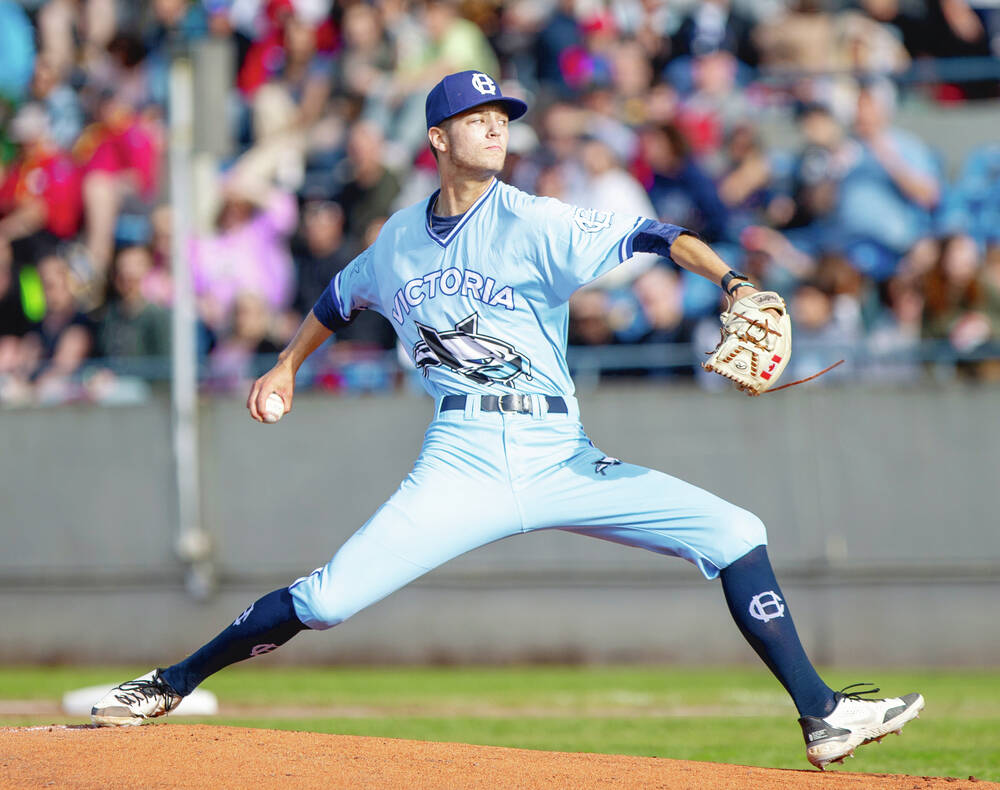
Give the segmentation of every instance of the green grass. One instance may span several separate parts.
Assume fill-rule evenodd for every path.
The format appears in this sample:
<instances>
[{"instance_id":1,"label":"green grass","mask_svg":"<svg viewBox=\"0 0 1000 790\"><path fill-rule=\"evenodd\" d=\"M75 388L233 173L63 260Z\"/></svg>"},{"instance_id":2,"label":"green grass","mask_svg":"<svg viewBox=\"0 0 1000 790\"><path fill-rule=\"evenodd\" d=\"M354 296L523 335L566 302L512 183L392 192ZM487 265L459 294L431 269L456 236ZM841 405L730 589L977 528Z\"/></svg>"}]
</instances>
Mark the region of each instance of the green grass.
<instances>
[{"instance_id":1,"label":"green grass","mask_svg":"<svg viewBox=\"0 0 1000 790\"><path fill-rule=\"evenodd\" d=\"M484 744L549 750L606 752L790 768L808 768L793 706L767 672L741 668L692 669L672 667L542 667L498 668L422 668L334 669L231 668L204 684L219 696L224 714L207 721L219 724ZM1000 781L1000 671L834 671L823 673L836 688L858 680L877 680L887 694L921 690L929 705L921 720L907 726L904 737L889 736L883 744L864 747L845 770L979 778ZM0 668L0 700L57 700L68 689L134 677L149 668L36 668ZM68 722L64 716L0 716L0 725Z\"/></svg>"}]
</instances>

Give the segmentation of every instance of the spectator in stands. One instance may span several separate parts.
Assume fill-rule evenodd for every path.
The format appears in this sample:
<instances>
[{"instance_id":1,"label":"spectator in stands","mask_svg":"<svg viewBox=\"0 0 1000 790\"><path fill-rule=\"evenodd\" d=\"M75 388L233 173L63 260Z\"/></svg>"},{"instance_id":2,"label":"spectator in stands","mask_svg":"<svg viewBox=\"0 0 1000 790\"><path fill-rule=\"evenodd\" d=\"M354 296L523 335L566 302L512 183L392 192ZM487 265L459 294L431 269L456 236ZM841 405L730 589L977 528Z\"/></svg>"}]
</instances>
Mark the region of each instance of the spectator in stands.
<instances>
[{"instance_id":1,"label":"spectator in stands","mask_svg":"<svg viewBox=\"0 0 1000 790\"><path fill-rule=\"evenodd\" d=\"M113 294L97 327L97 348L100 355L118 362L138 358L161 357L169 354L170 329L168 311L162 307L146 300L143 290L143 283L153 266L153 258L148 246L132 245L119 250L113 262L111 280Z\"/></svg>"},{"instance_id":2,"label":"spectator in stands","mask_svg":"<svg viewBox=\"0 0 1000 790\"><path fill-rule=\"evenodd\" d=\"M227 329L232 308L238 294L248 292L260 295L271 311L277 313L290 305L293 297L293 268L286 241L297 225L297 209L294 199L288 194L268 184L255 181L237 172L231 175L224 185L223 203L216 220L216 233L193 241L190 256L194 289L199 305L199 317L212 332L223 334Z\"/></svg>"},{"instance_id":3,"label":"spectator in stands","mask_svg":"<svg viewBox=\"0 0 1000 790\"><path fill-rule=\"evenodd\" d=\"M361 2L351 4L344 8L341 23L342 46L336 55L333 65L333 91L363 108L363 116L386 120L383 112L385 103L392 90L391 76L395 66L395 52L384 29L379 12L374 6Z\"/></svg>"},{"instance_id":4,"label":"spectator in stands","mask_svg":"<svg viewBox=\"0 0 1000 790\"><path fill-rule=\"evenodd\" d=\"M102 56L89 66L87 78L89 86L98 90L100 95L113 93L117 100L135 112L152 111L156 97L151 79L145 43L138 34L130 32L118 32L112 38ZM101 109L98 105L97 114L101 115Z\"/></svg>"},{"instance_id":5,"label":"spectator in stands","mask_svg":"<svg viewBox=\"0 0 1000 790\"><path fill-rule=\"evenodd\" d=\"M273 357L264 366L258 365L257 357L261 355L274 356L281 350L272 337L274 326L274 315L267 302L261 295L247 290L236 295L230 313L227 317L228 329L225 336L211 351L209 357L209 375L211 388L220 391L238 391L245 388L257 376L273 363Z\"/></svg>"},{"instance_id":6,"label":"spectator in stands","mask_svg":"<svg viewBox=\"0 0 1000 790\"><path fill-rule=\"evenodd\" d=\"M137 112L111 89L105 89L100 96L96 120L84 130L74 149L74 154L83 171L83 196L85 208L85 237L91 265L97 277L105 278L113 254L116 222L122 209L144 213L149 211L158 193L162 147L162 131L154 120Z\"/></svg>"},{"instance_id":7,"label":"spectator in stands","mask_svg":"<svg viewBox=\"0 0 1000 790\"><path fill-rule=\"evenodd\" d=\"M460 15L459 0L425 0L420 6L420 19L423 38L418 47L400 54L392 81L394 90L390 100L396 110L391 136L408 150L415 151L426 146L425 128L420 121L424 116L424 101L427 91L446 74L472 69L478 70L499 78L500 68L495 54L483 32L476 24Z\"/></svg>"},{"instance_id":8,"label":"spectator in stands","mask_svg":"<svg viewBox=\"0 0 1000 790\"><path fill-rule=\"evenodd\" d=\"M626 40L619 43L614 49L612 54L611 93L614 98L617 117L632 127L640 126L648 120L648 95L654 74L647 52L639 42L634 40Z\"/></svg>"},{"instance_id":9,"label":"spectator in stands","mask_svg":"<svg viewBox=\"0 0 1000 790\"><path fill-rule=\"evenodd\" d=\"M349 264L358 250L371 245L386 217L376 217L370 222L359 248L346 243L343 235L344 213L338 203L322 199L311 199L304 204L301 234L293 247L298 278L298 288L294 306L299 317L309 311L337 273ZM394 332L386 320L374 311L362 311L350 325L337 333L336 342L359 349L371 349L386 350L394 347L396 340Z\"/></svg>"},{"instance_id":10,"label":"spectator in stands","mask_svg":"<svg viewBox=\"0 0 1000 790\"><path fill-rule=\"evenodd\" d=\"M885 283L887 309L880 311L876 317L866 339L866 347L873 357L865 372L865 378L882 382L913 382L920 376L920 369L917 351L922 335L922 317L924 305L924 296L919 286L910 278L897 275Z\"/></svg>"},{"instance_id":11,"label":"spectator in stands","mask_svg":"<svg viewBox=\"0 0 1000 790\"><path fill-rule=\"evenodd\" d=\"M553 11L539 31L534 42L535 68L537 79L543 89L561 95L567 95L570 91L563 69L564 54L579 42L579 33L575 0L559 0Z\"/></svg>"},{"instance_id":12,"label":"spectator in stands","mask_svg":"<svg viewBox=\"0 0 1000 790\"><path fill-rule=\"evenodd\" d=\"M100 58L117 29L118 19L116 5L113 0L49 0L39 11L37 19L39 50L52 58L61 77L66 77L76 65L86 67Z\"/></svg>"},{"instance_id":13,"label":"spectator in stands","mask_svg":"<svg viewBox=\"0 0 1000 790\"><path fill-rule=\"evenodd\" d=\"M308 313L336 274L352 260L356 251L344 242L344 212L340 205L332 200L321 198L310 198L303 204L300 234L293 240L292 249L297 285L293 307L301 317Z\"/></svg>"},{"instance_id":14,"label":"spectator in stands","mask_svg":"<svg viewBox=\"0 0 1000 790\"><path fill-rule=\"evenodd\" d=\"M979 279L984 293L984 309L991 326L991 339L995 342L1000 340L1000 239L994 239L987 247L983 265Z\"/></svg>"},{"instance_id":15,"label":"spectator in stands","mask_svg":"<svg viewBox=\"0 0 1000 790\"><path fill-rule=\"evenodd\" d=\"M568 341L570 345L597 346L612 344L614 338L614 333L609 319L612 299L609 292L601 289L585 288L577 291L570 297L569 304L570 316L568 334Z\"/></svg>"},{"instance_id":16,"label":"spectator in stands","mask_svg":"<svg viewBox=\"0 0 1000 790\"><path fill-rule=\"evenodd\" d=\"M188 44L208 34L211 19L222 16L218 9L220 4L189 3L184 0L155 0L151 3L153 17L145 28L143 40L146 51L146 65L152 101L166 107L171 53L169 48L176 43ZM213 6L210 12L209 5Z\"/></svg>"},{"instance_id":17,"label":"spectator in stands","mask_svg":"<svg viewBox=\"0 0 1000 790\"><path fill-rule=\"evenodd\" d=\"M15 260L32 262L53 249L55 241L72 239L79 228L82 207L79 171L69 155L58 147L53 139L45 109L37 103L29 103L21 108L10 125L10 137L21 145L18 155L7 168L0 183L0 243L13 244Z\"/></svg>"},{"instance_id":18,"label":"spectator in stands","mask_svg":"<svg viewBox=\"0 0 1000 790\"><path fill-rule=\"evenodd\" d=\"M745 226L755 222L758 217L763 215L770 201L771 195L770 187L772 175L771 164L753 124L745 123L737 126L729 133L724 150L725 158L718 188L718 196L730 213L727 235L735 237Z\"/></svg>"},{"instance_id":19,"label":"spectator in stands","mask_svg":"<svg viewBox=\"0 0 1000 790\"><path fill-rule=\"evenodd\" d=\"M838 205L840 184L858 154L846 141L844 130L829 108L821 104L804 104L797 111L797 121L803 144L794 161L792 172L791 197L794 202L789 207L787 219L780 224L790 228L800 228L830 218Z\"/></svg>"},{"instance_id":20,"label":"spectator in stands","mask_svg":"<svg viewBox=\"0 0 1000 790\"><path fill-rule=\"evenodd\" d=\"M674 124L659 124L645 126L640 133L644 168L643 174L656 216L660 220L683 226L697 233L708 242L717 242L725 237L728 221L728 210L721 200L711 178L690 154L687 141Z\"/></svg>"},{"instance_id":21,"label":"spectator in stands","mask_svg":"<svg viewBox=\"0 0 1000 790\"><path fill-rule=\"evenodd\" d=\"M35 60L35 67L31 85L32 98L44 107L48 116L48 127L54 144L63 151L70 151L83 127L83 113L77 92L59 75L58 67L49 53L40 53Z\"/></svg>"},{"instance_id":22,"label":"spectator in stands","mask_svg":"<svg viewBox=\"0 0 1000 790\"><path fill-rule=\"evenodd\" d=\"M818 268L818 258L793 244L784 233L763 225L745 227L740 236L740 241L748 256L748 261L744 267L758 283L771 290L783 291L800 281L812 277Z\"/></svg>"},{"instance_id":23,"label":"spectator in stands","mask_svg":"<svg viewBox=\"0 0 1000 790\"><path fill-rule=\"evenodd\" d=\"M689 56L693 57L722 50L731 54L748 66L757 66L759 54L752 35L754 21L734 8L729 0L708 0L691 6L672 37L671 52L672 57Z\"/></svg>"},{"instance_id":24,"label":"spectator in stands","mask_svg":"<svg viewBox=\"0 0 1000 790\"><path fill-rule=\"evenodd\" d=\"M73 379L81 370L94 348L93 323L83 311L73 291L75 284L66 258L54 253L40 260L37 265L45 300L45 314L40 324L25 336L25 361L32 371L34 386L39 398L44 401L63 400L74 395L77 382Z\"/></svg>"},{"instance_id":25,"label":"spectator in stands","mask_svg":"<svg viewBox=\"0 0 1000 790\"><path fill-rule=\"evenodd\" d=\"M915 135L891 126L893 98L882 83L862 86L858 97L854 128L854 138L859 147L856 159L848 169L841 185L837 216L843 234L850 244L849 253L854 265L875 280L882 281L893 274L902 255L916 242L931 231L931 211L937 206L940 196L939 166L931 149Z\"/></svg>"},{"instance_id":26,"label":"spectator in stands","mask_svg":"<svg viewBox=\"0 0 1000 790\"><path fill-rule=\"evenodd\" d=\"M729 132L750 118L751 110L746 93L739 87L737 79L739 63L734 56L723 50L698 55L691 63L691 90L683 96L676 121L687 139L693 153L700 157L708 157L718 152Z\"/></svg>"},{"instance_id":27,"label":"spectator in stands","mask_svg":"<svg viewBox=\"0 0 1000 790\"><path fill-rule=\"evenodd\" d=\"M589 119L586 113L570 102L556 101L541 111L541 117L538 123L541 146L540 154L546 159L544 165L554 164L560 171L560 178L566 195L575 195L581 192L584 184L585 174L578 157L580 143ZM573 201L562 198L568 202Z\"/></svg>"},{"instance_id":28,"label":"spectator in stands","mask_svg":"<svg viewBox=\"0 0 1000 790\"><path fill-rule=\"evenodd\" d=\"M630 0L609 4L617 28L621 33L623 41L634 41L640 45L653 74L660 74L670 58L674 56L672 49L671 34L677 28L676 10L668 3L661 0Z\"/></svg>"},{"instance_id":29,"label":"spectator in stands","mask_svg":"<svg viewBox=\"0 0 1000 790\"><path fill-rule=\"evenodd\" d=\"M578 42L561 53L560 66L564 81L573 92L584 91L596 87L610 85L613 67L614 51L618 42L618 35L613 15L607 11L597 8L592 10L580 19L579 27Z\"/></svg>"},{"instance_id":30,"label":"spectator in stands","mask_svg":"<svg viewBox=\"0 0 1000 790\"><path fill-rule=\"evenodd\" d=\"M793 294L789 306L793 321L793 335L796 348L785 374L791 380L810 376L843 358L844 349L853 346L861 336L860 314L855 305L836 299L816 281L805 281L799 285ZM849 358L846 364L817 379L822 384L828 384L848 374L854 363Z\"/></svg>"},{"instance_id":31,"label":"spectator in stands","mask_svg":"<svg viewBox=\"0 0 1000 790\"><path fill-rule=\"evenodd\" d=\"M690 340L691 324L685 315L681 280L674 269L659 263L636 278L631 289L640 310L637 320L628 337L621 329L618 333L620 339L629 342L658 343L684 343Z\"/></svg>"},{"instance_id":32,"label":"spectator in stands","mask_svg":"<svg viewBox=\"0 0 1000 790\"><path fill-rule=\"evenodd\" d=\"M945 234L969 234L983 247L1000 238L1000 142L978 147L969 153L954 184L945 193L938 219L938 225Z\"/></svg>"},{"instance_id":33,"label":"spectator in stands","mask_svg":"<svg viewBox=\"0 0 1000 790\"><path fill-rule=\"evenodd\" d=\"M625 169L613 150L603 141L589 137L585 142L581 152L582 163L586 174L583 190L572 198L575 205L601 212L617 211L622 213L646 217L654 216L655 211L649 197L638 180ZM658 257L651 253L637 253L632 259L598 278L589 287L613 289L627 286L641 273L656 263Z\"/></svg>"},{"instance_id":34,"label":"spectator in stands","mask_svg":"<svg viewBox=\"0 0 1000 790\"><path fill-rule=\"evenodd\" d=\"M150 216L150 237L148 245L152 265L143 279L142 288L144 298L151 303L168 308L173 302L173 285L171 272L172 260L172 215L171 208L167 203L154 208Z\"/></svg>"},{"instance_id":35,"label":"spectator in stands","mask_svg":"<svg viewBox=\"0 0 1000 790\"><path fill-rule=\"evenodd\" d=\"M618 159L623 162L629 162L635 157L638 147L638 138L635 130L624 116L624 106L619 95L609 86L595 84L581 93L577 106L582 110L587 136L600 140L609 147ZM581 159L581 151L575 150L573 155Z\"/></svg>"},{"instance_id":36,"label":"spectator in stands","mask_svg":"<svg viewBox=\"0 0 1000 790\"><path fill-rule=\"evenodd\" d=\"M24 9L15 0L0 0L0 99L13 103L21 101L31 80L34 52L33 32L30 21Z\"/></svg>"},{"instance_id":37,"label":"spectator in stands","mask_svg":"<svg viewBox=\"0 0 1000 790\"><path fill-rule=\"evenodd\" d=\"M32 325L24 311L21 285L14 264L12 252L9 244L0 242L0 383L8 377L17 373L21 362L21 341Z\"/></svg>"},{"instance_id":38,"label":"spectator in stands","mask_svg":"<svg viewBox=\"0 0 1000 790\"><path fill-rule=\"evenodd\" d=\"M984 285L979 276L979 250L974 240L967 236L954 236L944 240L938 261L924 279L925 305L923 320L923 336L933 339L946 339L958 351L970 351L989 340L993 330L986 309L987 305Z\"/></svg>"},{"instance_id":39,"label":"spectator in stands","mask_svg":"<svg viewBox=\"0 0 1000 790\"><path fill-rule=\"evenodd\" d=\"M857 157L857 147L847 142L843 128L827 106L810 102L799 106L796 114L802 145L791 165L786 194L776 196L767 206L767 217L770 223L783 231L788 240L806 255L818 256L828 251L842 249L843 235L837 221L841 182ZM772 244L772 253L778 249Z\"/></svg>"},{"instance_id":40,"label":"spectator in stands","mask_svg":"<svg viewBox=\"0 0 1000 790\"><path fill-rule=\"evenodd\" d=\"M758 24L753 33L753 38L760 51L762 64L773 68L804 72L824 73L831 69L835 61L833 50L835 40L833 15L821 0L798 0L787 5L780 13Z\"/></svg>"},{"instance_id":41,"label":"spectator in stands","mask_svg":"<svg viewBox=\"0 0 1000 790\"><path fill-rule=\"evenodd\" d=\"M240 158L239 168L256 179L275 180L288 190L298 190L304 179L305 159L309 146L309 133L323 113L331 88L331 56L320 48L324 26L312 22L301 14L286 12L280 15L280 31L267 59L263 59L260 65L262 72L254 78L251 92L254 146ZM244 73L249 66L249 62L244 64Z\"/></svg>"},{"instance_id":42,"label":"spectator in stands","mask_svg":"<svg viewBox=\"0 0 1000 790\"><path fill-rule=\"evenodd\" d=\"M401 188L398 176L384 165L384 138L381 129L374 124L366 121L359 121L350 129L347 142L346 177L342 187L337 194L337 202L345 209L345 232L350 243L357 245L367 226L374 218L389 215Z\"/></svg>"},{"instance_id":43,"label":"spectator in stands","mask_svg":"<svg viewBox=\"0 0 1000 790\"><path fill-rule=\"evenodd\" d=\"M878 18L895 26L901 33L906 48L914 57L925 58L973 57L990 55L990 46L986 31L981 19L966 0L928 0L920 5L919 10L894 0L880 0L880 3L869 3L865 6L877 14Z\"/></svg>"},{"instance_id":44,"label":"spectator in stands","mask_svg":"<svg viewBox=\"0 0 1000 790\"><path fill-rule=\"evenodd\" d=\"M848 8L841 11L835 16L834 67L855 73L880 74L900 73L910 65L910 59L898 31L890 25L881 15L887 6L895 4L895 0L862 0L860 9Z\"/></svg>"}]
</instances>

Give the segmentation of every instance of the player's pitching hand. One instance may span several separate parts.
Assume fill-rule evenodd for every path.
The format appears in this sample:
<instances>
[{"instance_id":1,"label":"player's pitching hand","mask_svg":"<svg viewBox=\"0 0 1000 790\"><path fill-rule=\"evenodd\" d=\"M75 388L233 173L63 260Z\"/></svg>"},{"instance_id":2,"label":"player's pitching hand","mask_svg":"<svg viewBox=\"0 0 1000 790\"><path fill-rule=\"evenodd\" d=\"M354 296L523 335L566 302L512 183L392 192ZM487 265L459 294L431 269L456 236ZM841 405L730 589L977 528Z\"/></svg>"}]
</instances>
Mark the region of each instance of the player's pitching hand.
<instances>
[{"instance_id":1,"label":"player's pitching hand","mask_svg":"<svg viewBox=\"0 0 1000 790\"><path fill-rule=\"evenodd\" d=\"M291 411L294 392L294 372L288 364L279 361L273 368L254 382L247 400L247 407L252 418L258 422L273 423L275 419L267 419L267 399L273 393L279 395L284 404L284 413Z\"/></svg>"}]
</instances>

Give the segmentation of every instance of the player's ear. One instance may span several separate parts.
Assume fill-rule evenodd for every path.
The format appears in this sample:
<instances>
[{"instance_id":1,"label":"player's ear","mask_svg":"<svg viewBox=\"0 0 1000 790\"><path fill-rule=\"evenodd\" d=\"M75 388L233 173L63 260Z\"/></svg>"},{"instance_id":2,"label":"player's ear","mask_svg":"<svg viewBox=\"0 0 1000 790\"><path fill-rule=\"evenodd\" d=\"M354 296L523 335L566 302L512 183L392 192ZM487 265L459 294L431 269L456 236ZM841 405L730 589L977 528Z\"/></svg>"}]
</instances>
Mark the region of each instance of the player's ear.
<instances>
[{"instance_id":1,"label":"player's ear","mask_svg":"<svg viewBox=\"0 0 1000 790\"><path fill-rule=\"evenodd\" d=\"M446 130L438 126L433 126L428 131L428 137L432 152L436 155L447 151L448 143Z\"/></svg>"}]
</instances>

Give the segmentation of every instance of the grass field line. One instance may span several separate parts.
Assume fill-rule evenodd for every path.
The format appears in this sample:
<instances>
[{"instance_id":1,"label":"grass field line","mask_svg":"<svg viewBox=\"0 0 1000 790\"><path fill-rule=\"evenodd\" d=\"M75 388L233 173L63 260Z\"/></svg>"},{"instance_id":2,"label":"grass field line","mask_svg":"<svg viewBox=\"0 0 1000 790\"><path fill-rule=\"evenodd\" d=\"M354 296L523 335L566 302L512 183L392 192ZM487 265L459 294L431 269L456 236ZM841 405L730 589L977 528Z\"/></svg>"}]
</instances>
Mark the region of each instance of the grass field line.
<instances>
[{"instance_id":1,"label":"grass field line","mask_svg":"<svg viewBox=\"0 0 1000 790\"><path fill-rule=\"evenodd\" d=\"M490 719L499 719L513 717L537 719L575 717L700 717L747 718L764 715L780 715L787 712L787 706L747 706L743 708L726 705L685 705L624 702L617 704L580 703L527 705L519 704L496 704L486 701L425 701L394 704L279 704L220 703L219 716L231 718L304 718L313 717L336 718L367 718L391 716L408 717L442 717L457 716ZM0 716L65 716L59 701L54 700L0 700Z\"/></svg>"}]
</instances>

